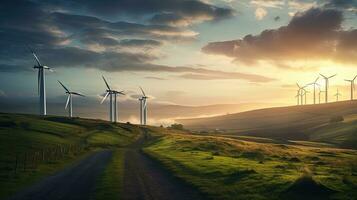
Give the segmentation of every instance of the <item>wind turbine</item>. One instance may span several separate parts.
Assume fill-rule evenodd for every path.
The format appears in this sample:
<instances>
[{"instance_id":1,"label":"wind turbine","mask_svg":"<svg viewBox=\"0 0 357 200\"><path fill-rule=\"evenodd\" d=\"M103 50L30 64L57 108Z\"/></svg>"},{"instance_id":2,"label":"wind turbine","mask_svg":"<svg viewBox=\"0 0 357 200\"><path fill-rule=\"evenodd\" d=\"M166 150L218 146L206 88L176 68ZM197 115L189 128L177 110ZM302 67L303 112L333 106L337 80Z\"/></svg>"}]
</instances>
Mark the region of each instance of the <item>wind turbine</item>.
<instances>
[{"instance_id":1,"label":"wind turbine","mask_svg":"<svg viewBox=\"0 0 357 200\"><path fill-rule=\"evenodd\" d=\"M311 93L310 92L306 90L304 88L302 89L304 93L302 95L304 96L305 104L306 106L307 102L307 93Z\"/></svg>"},{"instance_id":2,"label":"wind turbine","mask_svg":"<svg viewBox=\"0 0 357 200\"><path fill-rule=\"evenodd\" d=\"M123 92L124 91L119 91L113 90L111 89L108 83L104 77L103 75L102 77L107 87L106 92L101 102L101 105L109 95L110 100L109 111L109 118L111 122L117 122L117 96L118 94L125 95ZM114 96L114 102L113 99L113 94Z\"/></svg>"},{"instance_id":3,"label":"wind turbine","mask_svg":"<svg viewBox=\"0 0 357 200\"><path fill-rule=\"evenodd\" d=\"M39 59L34 51L29 47L27 48L30 50L36 61L37 65L34 66L35 69L38 69L38 91L40 99L39 98L40 107L39 105L40 109L39 108L40 115L44 115L43 116L47 115L46 102L46 96L45 77L45 70L53 71L47 66L42 65Z\"/></svg>"},{"instance_id":4,"label":"wind turbine","mask_svg":"<svg viewBox=\"0 0 357 200\"><path fill-rule=\"evenodd\" d=\"M66 92L64 93L68 94L68 96L65 107L66 110L69 104L69 116L71 119L73 115L71 114L73 114L72 110L73 112L72 107L72 95L75 95L85 97L85 96L79 93L70 91L69 89L65 87L63 83L61 83L58 79L58 81L63 88L64 88Z\"/></svg>"},{"instance_id":5,"label":"wind turbine","mask_svg":"<svg viewBox=\"0 0 357 200\"><path fill-rule=\"evenodd\" d=\"M314 82L313 82L308 85L313 85L313 103L316 104L316 85L320 86L319 85L317 82L319 79L319 77L317 77Z\"/></svg>"},{"instance_id":6,"label":"wind turbine","mask_svg":"<svg viewBox=\"0 0 357 200\"><path fill-rule=\"evenodd\" d=\"M298 88L298 92L300 95L300 105L303 105L303 94L304 88L307 86L301 87L297 82L296 85L297 85L299 89Z\"/></svg>"},{"instance_id":7,"label":"wind turbine","mask_svg":"<svg viewBox=\"0 0 357 200\"><path fill-rule=\"evenodd\" d=\"M147 124L147 99L150 97L147 97L144 91L141 87L139 87L141 91L143 96L141 97L142 99L141 110L142 110L141 114L143 121L142 119L142 124L145 125Z\"/></svg>"},{"instance_id":8,"label":"wind turbine","mask_svg":"<svg viewBox=\"0 0 357 200\"><path fill-rule=\"evenodd\" d=\"M335 95L333 96L336 96L336 102L340 101L339 100L339 96L343 95L341 93L340 94L338 89L337 87L337 91Z\"/></svg>"},{"instance_id":9,"label":"wind turbine","mask_svg":"<svg viewBox=\"0 0 357 200\"><path fill-rule=\"evenodd\" d=\"M353 91L355 88L354 82L357 77L357 74L352 80L348 80L346 79L344 80L351 83L351 87L350 85L351 89L350 88L351 92L351 94L350 92L351 98L351 102L353 100L354 96L353 95Z\"/></svg>"},{"instance_id":10,"label":"wind turbine","mask_svg":"<svg viewBox=\"0 0 357 200\"><path fill-rule=\"evenodd\" d=\"M328 77L321 74L320 74L325 80L325 103L328 103L328 93L329 79L337 75L338 74L335 74L331 76Z\"/></svg>"}]
</instances>

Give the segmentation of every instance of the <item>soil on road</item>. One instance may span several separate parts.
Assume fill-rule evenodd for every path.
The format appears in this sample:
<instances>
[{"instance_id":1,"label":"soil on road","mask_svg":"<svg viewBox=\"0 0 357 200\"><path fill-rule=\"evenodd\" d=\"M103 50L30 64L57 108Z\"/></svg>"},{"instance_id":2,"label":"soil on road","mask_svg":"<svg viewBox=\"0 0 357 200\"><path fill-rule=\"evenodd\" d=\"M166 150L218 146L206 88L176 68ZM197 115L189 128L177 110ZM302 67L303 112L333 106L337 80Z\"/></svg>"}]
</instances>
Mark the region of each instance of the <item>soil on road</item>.
<instances>
[{"instance_id":1,"label":"soil on road","mask_svg":"<svg viewBox=\"0 0 357 200\"><path fill-rule=\"evenodd\" d=\"M125 153L125 162L123 199L128 200L192 200L199 200L204 198L198 191L179 180L173 176L158 163L142 153L140 149L146 138L144 136L131 146Z\"/></svg>"},{"instance_id":2,"label":"soil on road","mask_svg":"<svg viewBox=\"0 0 357 200\"><path fill-rule=\"evenodd\" d=\"M85 200L92 199L92 195L94 191L97 178L103 171L110 160L112 152L108 150L104 150L93 154L84 159L77 164L62 171L52 176L48 177L36 184L20 192L16 195L10 198L10 200Z\"/></svg>"}]
</instances>

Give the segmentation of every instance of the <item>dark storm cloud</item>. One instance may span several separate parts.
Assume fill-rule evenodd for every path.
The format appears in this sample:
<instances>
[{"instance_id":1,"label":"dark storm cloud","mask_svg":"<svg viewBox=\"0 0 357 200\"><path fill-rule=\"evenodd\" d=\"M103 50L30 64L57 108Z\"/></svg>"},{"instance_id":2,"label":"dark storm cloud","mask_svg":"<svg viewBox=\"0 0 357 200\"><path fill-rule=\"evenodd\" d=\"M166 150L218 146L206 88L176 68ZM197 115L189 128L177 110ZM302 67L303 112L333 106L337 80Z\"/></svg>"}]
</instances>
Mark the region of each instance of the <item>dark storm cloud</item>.
<instances>
[{"instance_id":1,"label":"dark storm cloud","mask_svg":"<svg viewBox=\"0 0 357 200\"><path fill-rule=\"evenodd\" d=\"M291 20L287 26L283 26L277 29L266 30L257 35L248 35L241 39L236 40L210 43L201 49L204 53L219 54L235 58L238 61L250 64L260 60L279 62L283 62L288 60L309 59L331 59L336 61L351 62L356 62L357 46L354 39L356 35L356 30L346 31L341 29L341 25L343 21L343 16L341 11L330 9L325 9L313 8L304 12L297 13ZM354 57L343 57L347 54Z\"/></svg>"},{"instance_id":2,"label":"dark storm cloud","mask_svg":"<svg viewBox=\"0 0 357 200\"><path fill-rule=\"evenodd\" d=\"M192 20L192 22L210 20L219 20L232 17L234 12L232 8L224 8L213 5L209 3L198 0L164 0L166 1L158 0L100 0L102 1L94 0L70 0L66 1L46 1L47 5L51 5L55 8L62 8L72 10L80 9L80 10L96 16L111 17L124 16L122 15L137 17L156 15L153 19L154 22L166 23L176 21L172 16L177 17L181 19L188 18ZM164 20L156 20L158 16L167 18ZM169 15L160 15L164 13Z\"/></svg>"},{"instance_id":3,"label":"dark storm cloud","mask_svg":"<svg viewBox=\"0 0 357 200\"><path fill-rule=\"evenodd\" d=\"M357 13L357 0L329 0L324 6L327 8L334 8L348 10Z\"/></svg>"},{"instance_id":4,"label":"dark storm cloud","mask_svg":"<svg viewBox=\"0 0 357 200\"><path fill-rule=\"evenodd\" d=\"M89 13L84 10L78 9L82 6L94 13L100 13L105 11L109 14L113 12L130 12L135 15L140 13L156 15L163 13L174 13L184 18L189 17L193 20L204 19L217 20L231 15L231 10L216 7L209 4L194 0L183 1L179 0L159 1L154 0L142 1L116 1L111 4L107 1L84 1L79 5L77 1L51 1L46 5L41 1L14 0L4 2L0 8L0 44L2 48L0 48L0 72L28 71L34 63L34 59L26 47L28 43L37 53L42 63L56 69L77 67L97 69L110 72L127 71L180 73L183 77L188 78L187 73L193 74L190 79L199 79L198 76L204 76L216 79L242 79L254 82L265 82L274 80L267 77L246 74L230 73L217 70L210 70L202 67L198 68L182 66L176 67L154 64L159 58L149 50L161 46L164 41L187 40L196 37L193 32L184 28L169 26L164 23L154 24L143 24L120 21L109 21L98 16L78 15L70 12L77 9L77 13ZM138 48L143 50L133 51Z\"/></svg>"},{"instance_id":5,"label":"dark storm cloud","mask_svg":"<svg viewBox=\"0 0 357 200\"><path fill-rule=\"evenodd\" d=\"M124 39L126 40L121 40L120 43L121 46L132 47L150 46L152 47L161 46L162 44L161 42L154 40L150 40L134 39Z\"/></svg>"}]
</instances>

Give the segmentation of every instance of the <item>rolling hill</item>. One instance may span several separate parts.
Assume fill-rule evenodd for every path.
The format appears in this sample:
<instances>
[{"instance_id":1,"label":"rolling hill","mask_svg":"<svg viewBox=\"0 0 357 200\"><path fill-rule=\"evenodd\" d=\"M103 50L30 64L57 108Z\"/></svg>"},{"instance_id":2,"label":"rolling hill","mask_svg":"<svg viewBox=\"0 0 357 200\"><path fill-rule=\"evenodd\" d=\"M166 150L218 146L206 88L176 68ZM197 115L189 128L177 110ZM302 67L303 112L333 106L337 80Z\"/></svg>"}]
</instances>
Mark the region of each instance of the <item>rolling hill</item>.
<instances>
[{"instance_id":1,"label":"rolling hill","mask_svg":"<svg viewBox=\"0 0 357 200\"><path fill-rule=\"evenodd\" d=\"M206 118L186 119L176 120L183 124L185 128L198 131L206 131L221 130L218 132L223 132L236 135L243 135L263 137L287 140L301 140L325 142L348 148L357 148L357 119L355 115L357 112L357 101L345 101L325 104L283 107L262 109L227 115ZM334 118L343 116L345 120L340 122L330 122Z\"/></svg>"}]
</instances>

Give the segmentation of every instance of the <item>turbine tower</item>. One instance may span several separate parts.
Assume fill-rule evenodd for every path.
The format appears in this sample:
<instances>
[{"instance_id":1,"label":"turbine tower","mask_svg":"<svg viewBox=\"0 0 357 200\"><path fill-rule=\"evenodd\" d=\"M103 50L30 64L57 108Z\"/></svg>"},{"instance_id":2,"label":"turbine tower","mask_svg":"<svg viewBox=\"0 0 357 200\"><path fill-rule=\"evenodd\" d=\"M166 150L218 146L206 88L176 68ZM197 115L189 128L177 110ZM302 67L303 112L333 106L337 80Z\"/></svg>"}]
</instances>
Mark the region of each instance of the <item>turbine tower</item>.
<instances>
[{"instance_id":1,"label":"turbine tower","mask_svg":"<svg viewBox=\"0 0 357 200\"><path fill-rule=\"evenodd\" d=\"M317 77L314 82L310 83L310 85L313 85L313 104L316 104L316 84L318 86L320 85L316 82L319 80L319 77Z\"/></svg>"},{"instance_id":2,"label":"turbine tower","mask_svg":"<svg viewBox=\"0 0 357 200\"><path fill-rule=\"evenodd\" d=\"M340 93L339 94L339 89L337 87L337 91L335 95L333 96L336 96L336 102L340 101L339 100L339 96L343 95Z\"/></svg>"},{"instance_id":3,"label":"turbine tower","mask_svg":"<svg viewBox=\"0 0 357 200\"><path fill-rule=\"evenodd\" d=\"M351 83L350 89L351 101L353 100L354 96L353 97L353 92L355 89L355 87L354 82L357 77L357 74L352 80L348 80L346 79L344 80Z\"/></svg>"},{"instance_id":4,"label":"turbine tower","mask_svg":"<svg viewBox=\"0 0 357 200\"><path fill-rule=\"evenodd\" d=\"M301 87L297 82L296 84L298 88L298 92L300 96L300 105L303 105L303 100L304 96L303 93L305 89L303 89L307 86Z\"/></svg>"},{"instance_id":5,"label":"turbine tower","mask_svg":"<svg viewBox=\"0 0 357 200\"><path fill-rule=\"evenodd\" d=\"M141 97L138 99L140 103L140 123L142 126L143 122L143 100L145 100Z\"/></svg>"},{"instance_id":6,"label":"turbine tower","mask_svg":"<svg viewBox=\"0 0 357 200\"><path fill-rule=\"evenodd\" d=\"M318 92L319 100L319 105L321 102L321 93L324 93L326 91L322 91L319 87L319 94Z\"/></svg>"},{"instance_id":7,"label":"turbine tower","mask_svg":"<svg viewBox=\"0 0 357 200\"><path fill-rule=\"evenodd\" d=\"M36 61L37 65L34 66L35 69L38 69L38 91L40 99L39 100L39 109L40 115L44 115L43 116L47 115L46 99L46 95L45 78L45 70L53 71L47 66L42 65L40 61L35 52L28 47L34 57Z\"/></svg>"},{"instance_id":8,"label":"turbine tower","mask_svg":"<svg viewBox=\"0 0 357 200\"><path fill-rule=\"evenodd\" d=\"M72 118L73 116L72 101L73 103L72 99L72 95L75 95L85 97L85 96L81 94L76 92L72 92L67 88L65 87L63 83L58 80L58 81L63 88L64 88L66 92L64 93L68 94L68 96L65 106L65 108L66 110L69 104L69 110L68 108L69 113L69 117Z\"/></svg>"},{"instance_id":9,"label":"turbine tower","mask_svg":"<svg viewBox=\"0 0 357 200\"><path fill-rule=\"evenodd\" d=\"M306 106L307 102L307 93L311 93L303 88L302 91L303 89L303 94L305 102L304 103Z\"/></svg>"},{"instance_id":10,"label":"turbine tower","mask_svg":"<svg viewBox=\"0 0 357 200\"><path fill-rule=\"evenodd\" d=\"M320 74L325 80L325 103L328 103L328 93L329 79L337 75L338 74L335 74L331 76L328 77L323 75L324 74Z\"/></svg>"},{"instance_id":11,"label":"turbine tower","mask_svg":"<svg viewBox=\"0 0 357 200\"><path fill-rule=\"evenodd\" d=\"M108 83L104 77L103 75L102 77L105 83L107 88L105 92L106 92L101 102L101 105L109 95L110 100L109 109L109 118L111 122L117 122L117 96L118 94L125 95L123 92L124 91L119 91L113 90L111 89ZM114 96L114 102L113 99L113 94Z\"/></svg>"},{"instance_id":12,"label":"turbine tower","mask_svg":"<svg viewBox=\"0 0 357 200\"><path fill-rule=\"evenodd\" d=\"M146 125L147 123L147 99L150 97L147 97L144 91L141 87L139 87L141 91L143 96L141 97L142 99L141 110L142 110L141 114L142 118L142 125Z\"/></svg>"}]
</instances>

